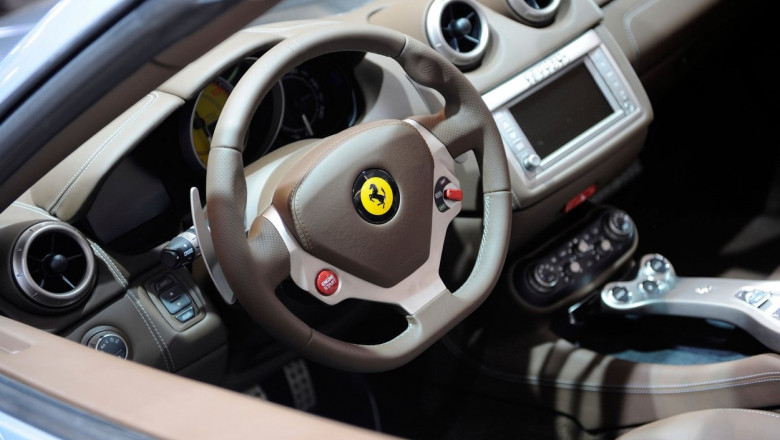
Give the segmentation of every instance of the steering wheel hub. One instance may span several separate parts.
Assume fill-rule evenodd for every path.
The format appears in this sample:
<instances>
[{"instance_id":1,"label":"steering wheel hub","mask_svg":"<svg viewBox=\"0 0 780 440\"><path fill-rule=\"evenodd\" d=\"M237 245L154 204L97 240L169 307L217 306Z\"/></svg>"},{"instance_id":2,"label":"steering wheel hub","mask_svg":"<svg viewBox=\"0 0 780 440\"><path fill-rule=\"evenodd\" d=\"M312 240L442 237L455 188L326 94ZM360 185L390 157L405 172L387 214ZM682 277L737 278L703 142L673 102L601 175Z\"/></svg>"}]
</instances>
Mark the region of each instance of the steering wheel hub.
<instances>
[{"instance_id":1,"label":"steering wheel hub","mask_svg":"<svg viewBox=\"0 0 780 440\"><path fill-rule=\"evenodd\" d=\"M397 184L390 174L380 169L369 169L360 173L353 185L353 203L358 214L366 221L373 224L384 224L393 218L397 212L400 204L400 195Z\"/></svg>"},{"instance_id":2,"label":"steering wheel hub","mask_svg":"<svg viewBox=\"0 0 780 440\"><path fill-rule=\"evenodd\" d=\"M376 285L389 288L410 275L428 259L431 232L433 160L429 149L417 130L402 121L380 121L362 125L325 140L306 154L290 172L274 194L274 205L302 248L314 256ZM356 194L356 183L366 176ZM354 209L358 198L360 208Z\"/></svg>"}]
</instances>

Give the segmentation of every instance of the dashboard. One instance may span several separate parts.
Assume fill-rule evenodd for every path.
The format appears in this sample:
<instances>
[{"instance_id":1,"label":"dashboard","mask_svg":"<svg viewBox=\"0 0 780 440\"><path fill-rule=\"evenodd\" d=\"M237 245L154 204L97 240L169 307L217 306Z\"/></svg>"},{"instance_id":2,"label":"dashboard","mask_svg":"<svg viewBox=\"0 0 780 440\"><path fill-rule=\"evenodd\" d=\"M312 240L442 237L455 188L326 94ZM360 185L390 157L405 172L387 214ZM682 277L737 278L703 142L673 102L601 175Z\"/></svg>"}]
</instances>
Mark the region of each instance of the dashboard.
<instances>
[{"instance_id":1,"label":"dashboard","mask_svg":"<svg viewBox=\"0 0 780 440\"><path fill-rule=\"evenodd\" d=\"M426 24L427 33L446 28L456 13L475 21L471 38L487 39L491 32L502 36L490 45L459 42L457 38L441 53L452 58L479 87L501 130L510 164L515 204L522 216L534 214L533 225L541 225L538 216L549 221L560 216L567 201L608 182L639 150L652 111L629 65L604 32L588 29L598 22L598 11L584 1L577 11L562 10L569 16L545 31L561 35L555 41L574 39L565 45L543 44L531 53L514 54L497 65L485 66L512 50L507 41L538 31L473 2L458 2L453 10L448 1L435 1L430 7L441 14L441 23ZM83 202L74 208L77 226L103 247L125 254L138 254L156 248L192 225L189 201L190 187L205 193L205 174L212 135L226 101L249 67L277 40L273 33L258 32L262 25L232 37L160 87L159 92L184 98L172 108L151 109L151 128L126 138L121 160L107 164L108 172L95 177L100 183ZM243 158L245 167L284 146L308 139L322 139L359 123L435 112L444 105L440 96L409 81L403 70L383 57L356 52L339 52L323 55L291 69L271 89L256 108L243 143ZM401 6L370 11L356 10L354 19L381 24ZM462 201L467 215L480 209L479 187L473 186ZM463 158L459 166L463 181L476 182L479 178L472 158ZM409 31L403 21L393 21L393 26L423 40L433 37ZM526 226L513 245L518 246L537 231ZM577 176L590 180L587 184L571 182ZM462 58L462 51L470 54L468 59ZM127 181L138 182L128 188Z\"/></svg>"},{"instance_id":2,"label":"dashboard","mask_svg":"<svg viewBox=\"0 0 780 440\"><path fill-rule=\"evenodd\" d=\"M128 254L143 252L168 241L179 232L191 225L187 193L192 186L203 190L211 137L223 107L234 86L260 54L241 58L212 79L135 146L130 154L119 162L106 178L78 227L88 233L92 239L109 249ZM261 102L254 114L244 143L243 158L246 166L279 147L301 140L326 137L354 125L364 115L363 94L355 78L355 68L364 56L358 53L337 53L316 58L290 70ZM179 148L159 148L178 144ZM129 187L125 182L135 182Z\"/></svg>"},{"instance_id":3,"label":"dashboard","mask_svg":"<svg viewBox=\"0 0 780 440\"><path fill-rule=\"evenodd\" d=\"M295 20L246 27L183 69L113 121L40 180L2 216L4 242L8 249L27 249L18 236L42 220L59 222L102 262L92 271L82 270L89 284L73 302L54 308L35 299L39 295L56 297L59 293L41 293L41 286L31 288L32 294L18 287L17 277L6 274L0 306L4 314L86 344L97 328L112 328L127 339L133 360L169 370L180 370L173 366L224 361L229 315L203 262L171 270L160 264L160 249L193 226L191 198L195 188L202 205L211 139L225 104L251 65L275 44L305 28L336 26L341 22L386 26L427 43L458 66L482 96L499 127L509 164L513 205L511 249L517 249L584 200L603 189L631 165L643 145L653 110L635 69L639 65L625 49L621 26L608 27L603 6L588 0L565 0L552 21L531 22L489 2L438 0L427 2L401 0L367 4L327 19ZM359 52L333 52L291 68L262 99L251 118L242 153L247 171L274 160L277 152L288 152L315 139L322 139L362 123L437 113L445 103L438 93L413 82L393 59ZM479 165L469 153L456 158L455 171L463 189L462 211L455 223L463 236L479 236L478 218L482 211ZM444 255L454 272L441 275L447 282L461 282L476 258L477 246L466 245ZM179 299L188 298L187 309L172 307L163 295L176 285ZM156 314L150 317L132 312L140 305ZM149 335L150 320L166 331ZM427 9L441 14L438 20L431 20ZM246 217L258 213L253 200ZM42 233L30 231L31 242Z\"/></svg>"},{"instance_id":4,"label":"dashboard","mask_svg":"<svg viewBox=\"0 0 780 440\"><path fill-rule=\"evenodd\" d=\"M770 275L777 258L776 154L765 148L772 115L725 110L750 108L775 93L771 72L756 71L754 81L733 84L741 66L722 58L724 52L755 58L772 47L770 18L746 22L744 2L721 0L379 0L352 2L282 1L265 13L272 2L144 2L122 2L124 18L152 17L160 23L124 19L109 23L53 77L45 79L1 127L3 152L24 143L34 158L3 156L25 165L5 167L7 207L0 213L0 313L4 376L112 421L150 433L158 422L178 427L167 438L219 425L210 420L192 428L185 418L156 417L172 406L193 416L201 410L235 430L250 395L319 414L411 438L437 434L516 432L568 426L600 435L684 411L714 407L773 408L771 383L742 380L774 372L780 318L774 282L756 280ZM758 166L751 179L723 179L729 157L712 153L715 145L741 145ZM181 41L172 23L182 16L180 6L209 23ZM181 400L199 385L182 377L213 384L220 398ZM437 392L462 382L457 404L474 417L452 419L452 397ZM164 37L178 42L164 51L135 42ZM118 30L139 28L145 38L116 38ZM132 50L105 50L106 58L84 60L94 50L132 46ZM250 417L250 436L265 419ZM677 276L702 270L716 278ZM724 209L724 200L739 200L739 209ZM241 399L241 409L221 403ZM536 420L540 409L555 417ZM484 408L500 409L486 420Z\"/></svg>"}]
</instances>

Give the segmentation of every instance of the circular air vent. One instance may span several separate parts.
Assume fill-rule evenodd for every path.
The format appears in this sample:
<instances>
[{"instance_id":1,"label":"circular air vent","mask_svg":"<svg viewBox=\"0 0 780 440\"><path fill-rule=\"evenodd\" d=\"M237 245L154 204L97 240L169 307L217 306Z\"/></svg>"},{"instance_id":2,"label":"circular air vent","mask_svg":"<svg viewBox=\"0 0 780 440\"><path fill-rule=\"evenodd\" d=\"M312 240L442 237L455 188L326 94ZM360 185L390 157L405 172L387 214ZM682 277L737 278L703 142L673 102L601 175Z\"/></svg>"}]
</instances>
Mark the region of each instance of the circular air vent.
<instances>
[{"instance_id":1,"label":"circular air vent","mask_svg":"<svg viewBox=\"0 0 780 440\"><path fill-rule=\"evenodd\" d=\"M546 25L553 21L560 5L560 0L506 0L510 7L519 18L532 25L539 26Z\"/></svg>"},{"instance_id":2,"label":"circular air vent","mask_svg":"<svg viewBox=\"0 0 780 440\"><path fill-rule=\"evenodd\" d=\"M429 7L426 20L426 32L431 46L458 67L463 68L473 67L481 60L487 46L489 35L489 31L486 19L478 4L471 0L434 0Z\"/></svg>"},{"instance_id":3,"label":"circular air vent","mask_svg":"<svg viewBox=\"0 0 780 440\"><path fill-rule=\"evenodd\" d=\"M35 224L24 231L17 240L12 261L14 276L19 287L28 298L41 305L53 307L62 307L73 304L83 298L89 291L94 280L95 269L94 256L88 243L80 233L72 227L64 223L51 221Z\"/></svg>"}]
</instances>

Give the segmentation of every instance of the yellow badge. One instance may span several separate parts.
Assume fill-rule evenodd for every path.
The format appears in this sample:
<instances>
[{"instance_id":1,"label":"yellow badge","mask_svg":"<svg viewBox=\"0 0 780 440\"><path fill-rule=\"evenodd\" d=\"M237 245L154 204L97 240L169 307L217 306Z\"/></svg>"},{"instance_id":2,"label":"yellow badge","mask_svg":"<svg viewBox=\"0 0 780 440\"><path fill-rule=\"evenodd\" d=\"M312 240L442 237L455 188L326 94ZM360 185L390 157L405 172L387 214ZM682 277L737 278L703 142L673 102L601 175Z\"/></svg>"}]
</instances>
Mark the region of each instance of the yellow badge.
<instances>
[{"instance_id":1,"label":"yellow badge","mask_svg":"<svg viewBox=\"0 0 780 440\"><path fill-rule=\"evenodd\" d=\"M385 214L392 208L394 197L393 191L389 183L384 179L380 177L371 177L364 182L361 187L360 196L361 203L364 209L370 214L376 216L380 216Z\"/></svg>"}]
</instances>

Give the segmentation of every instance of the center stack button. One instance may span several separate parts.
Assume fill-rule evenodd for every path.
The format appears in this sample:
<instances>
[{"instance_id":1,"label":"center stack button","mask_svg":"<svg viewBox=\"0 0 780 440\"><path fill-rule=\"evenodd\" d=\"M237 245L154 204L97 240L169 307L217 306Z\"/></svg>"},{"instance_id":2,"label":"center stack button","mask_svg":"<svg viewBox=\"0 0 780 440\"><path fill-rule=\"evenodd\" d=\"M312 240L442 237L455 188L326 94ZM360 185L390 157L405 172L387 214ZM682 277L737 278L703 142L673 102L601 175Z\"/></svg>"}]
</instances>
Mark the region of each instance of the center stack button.
<instances>
[{"instance_id":1,"label":"center stack button","mask_svg":"<svg viewBox=\"0 0 780 440\"><path fill-rule=\"evenodd\" d=\"M543 292L548 291L557 285L560 278L558 268L548 263L539 263L534 266L531 276L532 284L533 285Z\"/></svg>"}]
</instances>

